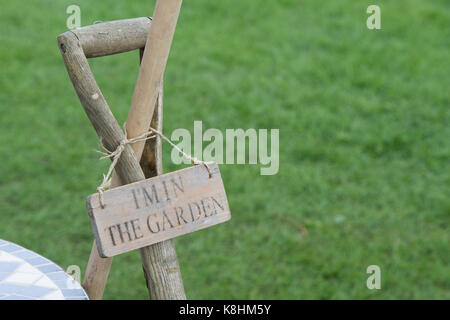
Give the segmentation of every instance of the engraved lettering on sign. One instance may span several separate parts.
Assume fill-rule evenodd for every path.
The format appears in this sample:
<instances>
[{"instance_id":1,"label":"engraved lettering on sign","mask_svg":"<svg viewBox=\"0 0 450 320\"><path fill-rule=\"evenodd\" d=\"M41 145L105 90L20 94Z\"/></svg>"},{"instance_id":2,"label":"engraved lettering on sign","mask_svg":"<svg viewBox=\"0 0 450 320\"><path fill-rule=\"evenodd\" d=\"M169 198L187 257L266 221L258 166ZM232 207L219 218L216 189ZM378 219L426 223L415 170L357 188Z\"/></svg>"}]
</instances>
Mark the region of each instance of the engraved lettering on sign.
<instances>
[{"instance_id":1,"label":"engraved lettering on sign","mask_svg":"<svg viewBox=\"0 0 450 320\"><path fill-rule=\"evenodd\" d=\"M102 256L111 256L208 227L229 220L231 216L219 170L216 164L212 162L211 167L213 174L211 178L204 166L196 166L131 184L108 191L104 193L106 206L103 210L98 203L98 194L91 195L88 199L88 207L99 251Z\"/></svg>"}]
</instances>

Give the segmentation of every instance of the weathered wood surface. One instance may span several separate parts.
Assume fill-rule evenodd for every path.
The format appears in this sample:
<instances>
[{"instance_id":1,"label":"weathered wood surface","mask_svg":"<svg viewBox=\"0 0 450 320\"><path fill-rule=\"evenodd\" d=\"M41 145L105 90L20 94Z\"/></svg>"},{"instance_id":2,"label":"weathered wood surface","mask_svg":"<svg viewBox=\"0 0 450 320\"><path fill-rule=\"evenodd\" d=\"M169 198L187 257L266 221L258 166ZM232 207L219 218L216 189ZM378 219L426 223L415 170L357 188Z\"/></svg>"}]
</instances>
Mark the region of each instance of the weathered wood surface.
<instances>
[{"instance_id":1,"label":"weathered wood surface","mask_svg":"<svg viewBox=\"0 0 450 320\"><path fill-rule=\"evenodd\" d=\"M156 3L152 24L147 41L150 45L145 48L132 100L128 117L129 120L136 123L142 123L146 126L151 121L156 100L158 96L159 87L166 65L178 18L182 2L181 0L158 0ZM145 142L138 142L136 149L136 155L139 159ZM127 132L129 136L138 136L143 132L137 132L131 128L127 128Z\"/></svg>"},{"instance_id":2,"label":"weathered wood surface","mask_svg":"<svg viewBox=\"0 0 450 320\"><path fill-rule=\"evenodd\" d=\"M121 128L115 119L106 101L95 80L88 63L77 38L73 32L66 32L58 37L58 41L61 53L65 63L68 73L77 94L84 108L86 113L103 144L109 150L115 150L120 143L125 138ZM125 184L144 179L144 176L134 153L128 144L123 151L115 169L119 176L121 181Z\"/></svg>"},{"instance_id":3,"label":"weathered wood surface","mask_svg":"<svg viewBox=\"0 0 450 320\"><path fill-rule=\"evenodd\" d=\"M83 287L91 300L101 300L105 289L112 262L112 258L104 258L100 256L95 240L94 239L93 245L83 280ZM140 164L146 178L162 174L162 151L161 138L157 137L146 141ZM163 106L162 97L163 93L162 88L157 102L158 106L155 110L151 125L151 127L161 132L162 132L162 120ZM117 175L114 173L111 185L111 189L121 185L120 181ZM127 122L127 126L132 126L132 122Z\"/></svg>"},{"instance_id":4,"label":"weathered wood surface","mask_svg":"<svg viewBox=\"0 0 450 320\"><path fill-rule=\"evenodd\" d=\"M181 6L183 0L157 0L154 11L152 25L149 32L144 52L142 56L141 66L135 88L129 113L128 120L137 124L135 128L127 128L127 133L129 137L139 136L142 132L134 129L142 126L147 127L153 116L156 101L160 91L160 87L168 57ZM140 249L144 272L151 299L186 299L185 293L174 245L173 240L168 240ZM137 143L134 149L137 159L141 158L144 143Z\"/></svg>"},{"instance_id":5,"label":"weathered wood surface","mask_svg":"<svg viewBox=\"0 0 450 320\"><path fill-rule=\"evenodd\" d=\"M90 69L78 38L73 32L69 31L58 37L58 42L67 70L81 102L90 120L106 148L110 150L115 150L124 137L120 127L114 118L102 94L97 85ZM151 299L186 299L173 241L169 240L141 249L141 257ZM182 0L158 0L155 10L154 17L162 26L154 37L171 42ZM116 166L116 171L122 183L126 184L145 179L136 157L130 146L127 146L121 156ZM147 123L141 119L132 122L146 126L152 117L156 96L150 105L150 116L146 113ZM165 57L164 63L149 64L158 66L162 70L157 81L161 80L167 57ZM162 50L168 54L168 45L161 46ZM165 36L167 30L172 30L170 37ZM152 82L152 86L157 88L158 84ZM161 54L155 54L154 58L159 58ZM129 133L129 137L137 136ZM149 31L150 38L153 31ZM136 108L139 113L141 108ZM143 145L138 147L142 150ZM162 18L156 19L159 15Z\"/></svg>"},{"instance_id":6,"label":"weathered wood surface","mask_svg":"<svg viewBox=\"0 0 450 320\"><path fill-rule=\"evenodd\" d=\"M88 262L83 281L83 287L91 300L101 300L105 289L112 262L112 258L104 258L100 256L95 240L94 240L90 256ZM162 174L162 148L161 139L158 135L156 138L147 140L144 149L140 162L140 165L146 178ZM162 133L163 127L163 86L161 82L160 90L152 121L150 126ZM111 189L121 185L120 180L115 172L112 179ZM127 127L133 127L139 125L127 119ZM140 51L140 59L142 59L143 47ZM131 145L133 150L137 146ZM146 127L141 130L145 131Z\"/></svg>"},{"instance_id":7,"label":"weathered wood surface","mask_svg":"<svg viewBox=\"0 0 450 320\"><path fill-rule=\"evenodd\" d=\"M198 165L116 188L105 192L103 196L105 204L104 209L100 205L98 193L88 196L87 205L99 251L102 257L110 257L205 228L227 221L231 218L230 212L224 187L217 164L211 162L208 166L213 174L210 178L208 170L202 165Z\"/></svg>"},{"instance_id":8,"label":"weathered wood surface","mask_svg":"<svg viewBox=\"0 0 450 320\"><path fill-rule=\"evenodd\" d=\"M145 142L144 149L140 160L140 164L146 178L154 177L163 173L162 162L162 140L160 136L156 136L156 138L150 139ZM161 80L158 96L152 119L150 126L160 132L163 132L163 84L163 80ZM135 128L135 125L132 125L132 120L127 120L127 126L131 128ZM140 60L142 60L144 50L140 48ZM136 150L138 146L133 146L133 150ZM134 129L135 133L139 131L138 129ZM134 119L136 118L134 117L131 118Z\"/></svg>"},{"instance_id":9,"label":"weathered wood surface","mask_svg":"<svg viewBox=\"0 0 450 320\"><path fill-rule=\"evenodd\" d=\"M87 58L98 57L144 48L147 40L151 24L151 18L147 17L110 21L100 23L75 29L70 31L76 35L82 48L84 53Z\"/></svg>"}]
</instances>

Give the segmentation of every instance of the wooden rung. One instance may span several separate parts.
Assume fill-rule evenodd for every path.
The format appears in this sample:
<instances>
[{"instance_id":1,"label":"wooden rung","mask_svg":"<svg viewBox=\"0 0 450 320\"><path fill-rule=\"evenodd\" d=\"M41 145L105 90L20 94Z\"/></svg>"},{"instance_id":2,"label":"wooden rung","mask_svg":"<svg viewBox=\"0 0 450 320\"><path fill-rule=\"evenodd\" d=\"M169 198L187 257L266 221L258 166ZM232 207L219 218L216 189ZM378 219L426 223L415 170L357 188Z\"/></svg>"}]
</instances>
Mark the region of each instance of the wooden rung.
<instances>
[{"instance_id":1,"label":"wooden rung","mask_svg":"<svg viewBox=\"0 0 450 320\"><path fill-rule=\"evenodd\" d=\"M86 57L89 58L98 57L120 53L143 48L145 47L146 42L150 28L152 19L148 17L141 17L139 18L118 20L99 23L68 31L65 33L72 33L76 35Z\"/></svg>"}]
</instances>

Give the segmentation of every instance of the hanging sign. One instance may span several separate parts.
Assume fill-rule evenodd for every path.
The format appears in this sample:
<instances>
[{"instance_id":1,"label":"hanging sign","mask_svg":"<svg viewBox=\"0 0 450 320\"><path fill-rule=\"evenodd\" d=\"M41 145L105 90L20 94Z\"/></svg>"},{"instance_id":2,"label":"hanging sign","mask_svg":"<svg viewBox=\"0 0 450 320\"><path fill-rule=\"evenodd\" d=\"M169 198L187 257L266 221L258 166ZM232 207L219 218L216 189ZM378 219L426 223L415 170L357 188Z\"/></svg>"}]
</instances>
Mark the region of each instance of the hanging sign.
<instances>
[{"instance_id":1,"label":"hanging sign","mask_svg":"<svg viewBox=\"0 0 450 320\"><path fill-rule=\"evenodd\" d=\"M87 206L99 252L102 257L110 257L212 226L229 220L231 216L225 191L217 163L207 163L211 173L211 177L204 165L197 165L109 190L103 193L104 209L100 204L99 193L90 195L87 199Z\"/></svg>"}]
</instances>

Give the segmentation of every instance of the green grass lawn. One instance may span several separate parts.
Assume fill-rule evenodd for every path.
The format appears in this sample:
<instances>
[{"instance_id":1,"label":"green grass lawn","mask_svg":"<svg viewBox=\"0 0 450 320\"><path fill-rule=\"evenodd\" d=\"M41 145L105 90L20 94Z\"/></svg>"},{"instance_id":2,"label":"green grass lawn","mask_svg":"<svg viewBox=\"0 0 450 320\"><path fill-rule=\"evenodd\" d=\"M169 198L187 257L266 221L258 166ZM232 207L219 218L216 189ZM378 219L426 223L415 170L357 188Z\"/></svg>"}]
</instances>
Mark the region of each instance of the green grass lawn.
<instances>
[{"instance_id":1,"label":"green grass lawn","mask_svg":"<svg viewBox=\"0 0 450 320\"><path fill-rule=\"evenodd\" d=\"M233 217L230 222L175 239L187 296L191 299L405 299L413 298L449 299L450 139L450 3L446 0L373 1L315 0L229 1L190 0L184 1L165 75L164 131L168 136L176 128L193 129L193 120L202 120L204 128L280 128L280 170L276 176L260 176L260 165L222 165L221 169ZM81 106L66 72L56 41L56 36L66 30L66 7L72 3L80 5L82 26L95 22L152 15L154 1L58 1L48 0L20 2L0 0L0 59L2 71L0 81L0 238L15 242L48 257L63 267L78 265L85 270L93 238L84 199L94 192L108 166L108 161L98 161L98 139ZM126 119L138 71L138 52L131 52L89 61L101 89L120 123ZM148 297L138 251L115 257L105 295L109 299L144 299ZM366 9L371 3L381 6L382 30L368 30ZM382 274L382 290L368 290L366 268L373 264L380 265ZM170 162L170 146L164 145L164 171L168 172L181 168Z\"/></svg>"}]
</instances>

